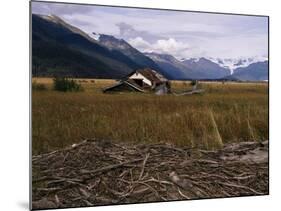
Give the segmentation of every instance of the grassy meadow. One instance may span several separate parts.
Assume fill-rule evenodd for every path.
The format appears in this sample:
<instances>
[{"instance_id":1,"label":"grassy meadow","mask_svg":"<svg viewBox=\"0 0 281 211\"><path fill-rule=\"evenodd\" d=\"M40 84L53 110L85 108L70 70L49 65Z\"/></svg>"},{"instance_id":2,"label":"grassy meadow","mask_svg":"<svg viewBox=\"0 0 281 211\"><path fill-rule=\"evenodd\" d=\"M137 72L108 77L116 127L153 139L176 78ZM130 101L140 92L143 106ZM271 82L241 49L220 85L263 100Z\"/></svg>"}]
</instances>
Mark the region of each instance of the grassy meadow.
<instances>
[{"instance_id":1,"label":"grassy meadow","mask_svg":"<svg viewBox=\"0 0 281 211\"><path fill-rule=\"evenodd\" d=\"M181 146L188 146L197 148L210 149L221 147L224 143L246 141L259 141L268 140L268 83L235 83L205 82L200 83L201 88L205 89L205 93L197 95L179 96L171 95L157 96L153 94L129 93L104 94L101 89L116 82L112 80L77 79L85 91L79 92L59 92L52 89L53 80L49 78L32 78L33 82L45 85L46 89L32 91L32 145L33 155L43 153L64 147L87 138L112 140L117 142L140 143L162 142L171 143ZM174 81L171 87L175 92L192 88L188 82Z\"/></svg>"}]
</instances>

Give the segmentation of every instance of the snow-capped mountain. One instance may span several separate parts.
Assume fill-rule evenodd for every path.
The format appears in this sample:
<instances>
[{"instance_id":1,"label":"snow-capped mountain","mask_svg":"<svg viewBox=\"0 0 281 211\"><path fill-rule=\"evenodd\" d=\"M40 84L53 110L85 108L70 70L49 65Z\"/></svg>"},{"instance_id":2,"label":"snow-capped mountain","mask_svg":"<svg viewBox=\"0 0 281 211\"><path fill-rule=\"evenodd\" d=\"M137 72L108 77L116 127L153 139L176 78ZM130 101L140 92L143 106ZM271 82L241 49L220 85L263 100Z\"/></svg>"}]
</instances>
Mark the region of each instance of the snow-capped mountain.
<instances>
[{"instance_id":1,"label":"snow-capped mountain","mask_svg":"<svg viewBox=\"0 0 281 211\"><path fill-rule=\"evenodd\" d=\"M196 71L198 74L201 73L204 75L203 79L218 79L226 76L230 74L230 72L229 68L223 67L219 65L211 60L203 57L199 58L191 59L181 61L182 65L183 64L190 69Z\"/></svg>"},{"instance_id":2,"label":"snow-capped mountain","mask_svg":"<svg viewBox=\"0 0 281 211\"><path fill-rule=\"evenodd\" d=\"M268 58L264 56L254 56L256 57L252 57L246 58L247 57L237 58L215 58L209 57L208 59L216 63L222 67L230 69L232 75L235 69L249 66L249 65L254 63L268 61Z\"/></svg>"},{"instance_id":3,"label":"snow-capped mountain","mask_svg":"<svg viewBox=\"0 0 281 211\"><path fill-rule=\"evenodd\" d=\"M176 63L178 68L180 64L185 66L185 68L181 68L186 74L185 78L200 79L226 79L230 80L253 81L257 81L268 80L268 62L267 58L263 57L244 58L236 59L216 59L207 57L184 59L180 59L178 60L173 57L173 62L169 59L169 66L163 65L164 60L166 65L169 58L172 56L170 54L169 57L159 54L154 53L153 56L149 55L153 60L158 62L162 68L170 72L175 72L174 69L167 67L175 67ZM186 67L189 71L185 71Z\"/></svg>"},{"instance_id":4,"label":"snow-capped mountain","mask_svg":"<svg viewBox=\"0 0 281 211\"><path fill-rule=\"evenodd\" d=\"M268 72L269 70L268 61L264 61L262 62L258 62L252 63L248 66L246 67L242 67L235 69L233 74L231 75L234 77L240 80L245 81L268 81Z\"/></svg>"},{"instance_id":5,"label":"snow-capped mountain","mask_svg":"<svg viewBox=\"0 0 281 211\"><path fill-rule=\"evenodd\" d=\"M230 74L230 72L228 68L224 68L220 66L216 63L209 60L203 57L197 59L197 58L182 60L181 61L177 59L171 55L166 54L150 53L145 53L145 55L150 57L152 59L164 70L168 73L171 74L173 79L219 79L226 76Z\"/></svg>"},{"instance_id":6,"label":"snow-capped mountain","mask_svg":"<svg viewBox=\"0 0 281 211\"><path fill-rule=\"evenodd\" d=\"M268 58L265 56L253 56L255 57L250 57L232 58L222 58L208 57L204 57L207 59L219 65L220 67L225 68L230 70L231 74L233 74L235 69L246 67L250 66L249 65L254 63L268 61ZM199 58L193 58L185 59L187 58L183 58L179 60L181 61L190 60L197 62L201 59Z\"/></svg>"}]
</instances>

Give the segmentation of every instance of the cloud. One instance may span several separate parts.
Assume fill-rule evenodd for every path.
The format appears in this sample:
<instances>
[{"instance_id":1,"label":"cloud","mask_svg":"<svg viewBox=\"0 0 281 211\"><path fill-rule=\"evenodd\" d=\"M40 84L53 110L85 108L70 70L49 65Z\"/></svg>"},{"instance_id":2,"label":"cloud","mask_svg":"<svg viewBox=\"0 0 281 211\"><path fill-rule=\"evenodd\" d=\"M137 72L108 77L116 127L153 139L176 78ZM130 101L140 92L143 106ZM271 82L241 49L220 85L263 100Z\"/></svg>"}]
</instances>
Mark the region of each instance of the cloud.
<instances>
[{"instance_id":1,"label":"cloud","mask_svg":"<svg viewBox=\"0 0 281 211\"><path fill-rule=\"evenodd\" d=\"M151 43L145 40L141 37L137 37L132 39L129 39L128 41L132 46L144 52L155 52L169 54L173 55L180 58L182 57L182 55L189 51L190 47L191 46L187 43L179 42L172 38L166 39L160 39L155 42Z\"/></svg>"},{"instance_id":2,"label":"cloud","mask_svg":"<svg viewBox=\"0 0 281 211\"><path fill-rule=\"evenodd\" d=\"M138 30L133 27L133 26L129 24L124 22L121 22L116 24L116 25L119 29L119 36L124 39L128 39L137 38L141 36L141 37L149 42L154 42L160 39L163 39L164 37L153 34L147 31L142 30Z\"/></svg>"},{"instance_id":3,"label":"cloud","mask_svg":"<svg viewBox=\"0 0 281 211\"><path fill-rule=\"evenodd\" d=\"M130 44L134 47L144 52L144 51L149 52L153 51L152 47L151 49L151 44L143 39L142 37L135 37L137 38L132 38L128 40L129 44Z\"/></svg>"},{"instance_id":4,"label":"cloud","mask_svg":"<svg viewBox=\"0 0 281 211\"><path fill-rule=\"evenodd\" d=\"M180 52L188 50L190 46L186 43L177 41L175 39L171 38L170 38L166 40L159 40L153 45L156 50L161 51L167 53L172 52L174 54L181 54L175 52Z\"/></svg>"},{"instance_id":5,"label":"cloud","mask_svg":"<svg viewBox=\"0 0 281 211\"><path fill-rule=\"evenodd\" d=\"M126 23L122 22L121 23L117 23L116 26L119 27L121 37L122 36L136 36L136 35L138 32L133 28L134 27Z\"/></svg>"},{"instance_id":6,"label":"cloud","mask_svg":"<svg viewBox=\"0 0 281 211\"><path fill-rule=\"evenodd\" d=\"M155 51L172 54L177 57L198 57L203 56L228 58L249 57L263 55L267 55L268 49L268 19L264 17L205 13L144 9L114 7L104 6L70 4L39 2L32 2L32 12L42 14L55 14L89 34L93 32L112 35L119 38L122 38L141 51Z\"/></svg>"}]
</instances>

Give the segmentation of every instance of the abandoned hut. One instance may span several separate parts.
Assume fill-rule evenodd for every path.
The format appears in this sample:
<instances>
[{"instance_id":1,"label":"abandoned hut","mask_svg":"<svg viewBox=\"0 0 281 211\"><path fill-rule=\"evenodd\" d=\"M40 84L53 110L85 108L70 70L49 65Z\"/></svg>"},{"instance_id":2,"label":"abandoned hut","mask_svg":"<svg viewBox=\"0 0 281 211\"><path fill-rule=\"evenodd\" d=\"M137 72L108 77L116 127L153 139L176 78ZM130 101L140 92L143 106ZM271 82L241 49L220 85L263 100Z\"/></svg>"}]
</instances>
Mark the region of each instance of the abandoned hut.
<instances>
[{"instance_id":1,"label":"abandoned hut","mask_svg":"<svg viewBox=\"0 0 281 211\"><path fill-rule=\"evenodd\" d=\"M134 71L128 75L123 79L119 81L115 84L114 85L104 89L103 92L120 92L126 91L147 92L153 92L158 95L160 95L165 94L170 92L170 82L161 74L156 71L149 68L144 68L146 69L141 69Z\"/></svg>"}]
</instances>

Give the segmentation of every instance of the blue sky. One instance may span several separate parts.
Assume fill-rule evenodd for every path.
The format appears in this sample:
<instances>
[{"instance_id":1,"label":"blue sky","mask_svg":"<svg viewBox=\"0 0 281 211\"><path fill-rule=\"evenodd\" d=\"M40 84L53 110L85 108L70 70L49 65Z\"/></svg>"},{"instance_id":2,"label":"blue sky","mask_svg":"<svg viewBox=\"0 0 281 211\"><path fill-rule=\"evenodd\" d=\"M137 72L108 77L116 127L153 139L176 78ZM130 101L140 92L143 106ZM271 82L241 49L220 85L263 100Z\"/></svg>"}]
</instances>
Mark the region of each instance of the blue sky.
<instances>
[{"instance_id":1,"label":"blue sky","mask_svg":"<svg viewBox=\"0 0 281 211\"><path fill-rule=\"evenodd\" d=\"M85 5L38 2L32 2L32 13L47 15L53 14L60 17L69 23L77 27L90 34L93 32L104 34L109 34L124 39L141 51L165 53L171 54L179 58L204 57L226 58L261 57L267 57L268 47L268 19L265 17L217 14L173 11L112 7Z\"/></svg>"}]
</instances>

